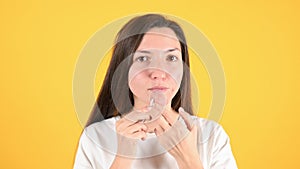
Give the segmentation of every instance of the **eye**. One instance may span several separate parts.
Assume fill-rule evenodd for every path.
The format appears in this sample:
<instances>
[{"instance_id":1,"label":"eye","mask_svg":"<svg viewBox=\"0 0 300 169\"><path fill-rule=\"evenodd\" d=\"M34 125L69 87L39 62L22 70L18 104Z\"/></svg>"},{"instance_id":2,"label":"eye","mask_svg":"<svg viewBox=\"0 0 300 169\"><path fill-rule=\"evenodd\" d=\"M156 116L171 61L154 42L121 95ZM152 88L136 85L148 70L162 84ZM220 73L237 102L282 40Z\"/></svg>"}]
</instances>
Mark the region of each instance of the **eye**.
<instances>
[{"instance_id":1,"label":"eye","mask_svg":"<svg viewBox=\"0 0 300 169\"><path fill-rule=\"evenodd\" d=\"M176 61L179 59L177 56L173 55L168 55L167 57L167 61L175 62Z\"/></svg>"},{"instance_id":2,"label":"eye","mask_svg":"<svg viewBox=\"0 0 300 169\"><path fill-rule=\"evenodd\" d=\"M140 62L145 62L150 60L150 57L146 56L140 56L136 58L135 57L135 61Z\"/></svg>"}]
</instances>

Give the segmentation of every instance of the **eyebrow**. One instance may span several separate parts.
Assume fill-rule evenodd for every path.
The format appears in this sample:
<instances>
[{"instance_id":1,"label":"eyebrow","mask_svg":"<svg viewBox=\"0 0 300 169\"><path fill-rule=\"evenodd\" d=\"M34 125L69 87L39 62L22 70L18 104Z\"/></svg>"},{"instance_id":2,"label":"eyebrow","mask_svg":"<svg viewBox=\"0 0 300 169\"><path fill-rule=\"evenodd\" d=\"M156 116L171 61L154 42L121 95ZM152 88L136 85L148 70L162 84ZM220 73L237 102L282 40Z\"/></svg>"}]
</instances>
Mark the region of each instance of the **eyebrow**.
<instances>
[{"instance_id":1,"label":"eyebrow","mask_svg":"<svg viewBox=\"0 0 300 169\"><path fill-rule=\"evenodd\" d=\"M150 54L151 52L147 50L138 50L135 52L144 53Z\"/></svg>"},{"instance_id":2,"label":"eyebrow","mask_svg":"<svg viewBox=\"0 0 300 169\"><path fill-rule=\"evenodd\" d=\"M166 53L171 52L178 50L176 51L181 51L177 48L174 48L166 50L165 54Z\"/></svg>"},{"instance_id":3,"label":"eyebrow","mask_svg":"<svg viewBox=\"0 0 300 169\"><path fill-rule=\"evenodd\" d=\"M150 54L151 52L151 50L137 50L136 52ZM172 52L178 50L176 51L181 51L177 48L171 48L173 49L169 49L164 52L165 53L167 53Z\"/></svg>"}]
</instances>

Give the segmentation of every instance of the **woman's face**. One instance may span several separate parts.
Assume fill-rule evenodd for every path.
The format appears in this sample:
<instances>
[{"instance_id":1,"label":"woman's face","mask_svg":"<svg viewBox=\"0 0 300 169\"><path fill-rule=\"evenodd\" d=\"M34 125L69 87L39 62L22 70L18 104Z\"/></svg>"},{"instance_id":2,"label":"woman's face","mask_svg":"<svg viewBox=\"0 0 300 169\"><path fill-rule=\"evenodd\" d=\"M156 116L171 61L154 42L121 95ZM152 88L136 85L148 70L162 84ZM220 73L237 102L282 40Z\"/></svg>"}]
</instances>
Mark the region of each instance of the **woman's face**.
<instances>
[{"instance_id":1,"label":"woman's face","mask_svg":"<svg viewBox=\"0 0 300 169\"><path fill-rule=\"evenodd\" d=\"M171 103L172 99L176 94L179 89L182 78L183 72L181 49L180 43L172 29L164 27L165 28L153 28L148 31L144 36L137 50L133 55L133 63L130 69L128 78L130 90L132 91L134 98L134 107L138 109L144 108L150 104L150 98L153 93L158 92L165 97L165 100L167 107L171 108Z\"/></svg>"}]
</instances>

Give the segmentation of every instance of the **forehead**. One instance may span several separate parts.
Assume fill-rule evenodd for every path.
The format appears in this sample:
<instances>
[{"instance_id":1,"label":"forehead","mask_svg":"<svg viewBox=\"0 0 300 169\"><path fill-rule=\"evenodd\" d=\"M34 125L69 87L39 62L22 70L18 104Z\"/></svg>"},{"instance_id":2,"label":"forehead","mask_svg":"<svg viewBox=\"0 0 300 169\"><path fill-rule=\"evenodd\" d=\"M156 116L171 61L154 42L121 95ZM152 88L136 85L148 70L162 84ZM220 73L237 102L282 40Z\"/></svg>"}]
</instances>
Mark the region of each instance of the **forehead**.
<instances>
[{"instance_id":1,"label":"forehead","mask_svg":"<svg viewBox=\"0 0 300 169\"><path fill-rule=\"evenodd\" d=\"M169 28L152 28L145 34L137 50L152 49L164 50L177 48L181 50L180 43L173 30Z\"/></svg>"}]
</instances>

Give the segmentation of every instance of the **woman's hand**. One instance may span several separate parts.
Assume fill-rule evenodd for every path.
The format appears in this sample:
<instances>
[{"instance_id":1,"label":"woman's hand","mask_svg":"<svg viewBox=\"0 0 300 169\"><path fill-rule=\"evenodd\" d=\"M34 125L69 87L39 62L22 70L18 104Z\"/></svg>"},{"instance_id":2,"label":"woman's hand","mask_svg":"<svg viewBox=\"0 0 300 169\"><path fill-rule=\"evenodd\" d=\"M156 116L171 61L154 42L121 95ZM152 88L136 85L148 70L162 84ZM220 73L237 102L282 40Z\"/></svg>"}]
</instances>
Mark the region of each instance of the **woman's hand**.
<instances>
[{"instance_id":1,"label":"woman's hand","mask_svg":"<svg viewBox=\"0 0 300 169\"><path fill-rule=\"evenodd\" d=\"M178 120L174 122L174 116L169 112L164 112L158 122L158 126L156 127L155 132L161 145L175 158L178 164L181 169L190 169L188 168L197 169L201 169L203 168L198 151L197 142L197 127L193 125L192 119L191 119L190 115L181 108L179 110L179 114L184 121L185 125Z\"/></svg>"},{"instance_id":2,"label":"woman's hand","mask_svg":"<svg viewBox=\"0 0 300 169\"><path fill-rule=\"evenodd\" d=\"M147 128L146 125L141 122L135 121L133 121L129 119L125 116L116 122L116 129L118 140L118 155L130 157L134 157L134 156L136 152L136 146L137 142L140 138L142 140L146 139L146 132Z\"/></svg>"},{"instance_id":3,"label":"woman's hand","mask_svg":"<svg viewBox=\"0 0 300 169\"><path fill-rule=\"evenodd\" d=\"M137 141L140 139L144 140L145 138L146 140L146 133L147 127L141 122L136 121L136 122L129 119L125 116L116 122L116 129L118 141L118 145L117 154L110 168L111 169L116 169L120 168L122 169L131 168L132 163L133 161L133 157L135 157L137 148Z\"/></svg>"}]
</instances>

